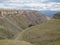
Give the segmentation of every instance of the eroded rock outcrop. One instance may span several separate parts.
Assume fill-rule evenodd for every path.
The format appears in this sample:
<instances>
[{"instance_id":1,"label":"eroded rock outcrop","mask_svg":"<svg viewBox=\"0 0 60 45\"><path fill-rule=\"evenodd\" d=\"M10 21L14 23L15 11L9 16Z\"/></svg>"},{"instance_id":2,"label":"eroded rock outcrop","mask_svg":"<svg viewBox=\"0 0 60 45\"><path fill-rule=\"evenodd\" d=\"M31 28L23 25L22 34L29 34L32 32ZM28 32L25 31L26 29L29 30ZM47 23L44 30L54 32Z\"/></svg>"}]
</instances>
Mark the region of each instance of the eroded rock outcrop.
<instances>
[{"instance_id":1,"label":"eroded rock outcrop","mask_svg":"<svg viewBox=\"0 0 60 45\"><path fill-rule=\"evenodd\" d=\"M0 9L0 25L4 26L3 32L2 35L5 34L5 37L7 37L7 38L12 38L12 37L15 38L18 33L29 27L34 26L34 25L40 24L47 21L48 19L47 16L43 15L42 13L39 12L39 11L35 11L35 10L12 10L12 9L10 9L8 10L8 9ZM4 32L4 31L6 31ZM5 33L6 32L6 33ZM1 36L0 37L1 37Z\"/></svg>"}]
</instances>

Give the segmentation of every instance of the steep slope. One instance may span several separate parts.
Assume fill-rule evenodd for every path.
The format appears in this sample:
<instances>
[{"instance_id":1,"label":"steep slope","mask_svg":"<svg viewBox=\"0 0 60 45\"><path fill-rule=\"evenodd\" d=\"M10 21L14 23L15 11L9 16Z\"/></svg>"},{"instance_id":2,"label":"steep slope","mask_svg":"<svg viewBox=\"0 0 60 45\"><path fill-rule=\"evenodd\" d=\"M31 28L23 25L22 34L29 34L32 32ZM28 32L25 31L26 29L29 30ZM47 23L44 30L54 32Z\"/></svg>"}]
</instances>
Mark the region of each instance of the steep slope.
<instances>
[{"instance_id":1,"label":"steep slope","mask_svg":"<svg viewBox=\"0 0 60 45\"><path fill-rule=\"evenodd\" d=\"M0 27L1 29L0 30L2 30L4 31L1 31L0 36L1 39L5 39L6 38L10 39L11 38L15 38L19 32L20 32L29 27L33 26L37 24L40 24L47 21L48 20L47 16L45 16L39 12L34 10L12 10L0 9Z\"/></svg>"},{"instance_id":2,"label":"steep slope","mask_svg":"<svg viewBox=\"0 0 60 45\"><path fill-rule=\"evenodd\" d=\"M1 23L0 21L0 37L3 38L12 38L17 34L19 34L17 33L23 30L15 24L16 23L10 22L9 17L8 19L6 18L3 19L0 19Z\"/></svg>"},{"instance_id":3,"label":"steep slope","mask_svg":"<svg viewBox=\"0 0 60 45\"><path fill-rule=\"evenodd\" d=\"M53 17L53 18L58 19L60 19L60 12L58 13L56 13Z\"/></svg>"},{"instance_id":4,"label":"steep slope","mask_svg":"<svg viewBox=\"0 0 60 45\"><path fill-rule=\"evenodd\" d=\"M47 21L47 22L40 25L34 26L28 29L27 29L20 34L16 39L21 40L23 40L37 45L60 45L60 19L54 19Z\"/></svg>"},{"instance_id":5,"label":"steep slope","mask_svg":"<svg viewBox=\"0 0 60 45\"><path fill-rule=\"evenodd\" d=\"M27 42L23 41L13 40L0 40L0 45L34 45L32 44L31 44Z\"/></svg>"},{"instance_id":6,"label":"steep slope","mask_svg":"<svg viewBox=\"0 0 60 45\"><path fill-rule=\"evenodd\" d=\"M45 16L39 12L34 10L2 10L1 13L2 18L3 17L10 16L14 18L14 19L19 21L19 19L20 21L21 19L20 24L24 29L26 23L32 25L36 25L36 24L44 22L48 20L46 16ZM26 25L28 27L30 25ZM16 17L17 17L17 18L16 19ZM23 23L23 24L22 25L22 23ZM25 23L25 24L24 25L24 23Z\"/></svg>"}]
</instances>

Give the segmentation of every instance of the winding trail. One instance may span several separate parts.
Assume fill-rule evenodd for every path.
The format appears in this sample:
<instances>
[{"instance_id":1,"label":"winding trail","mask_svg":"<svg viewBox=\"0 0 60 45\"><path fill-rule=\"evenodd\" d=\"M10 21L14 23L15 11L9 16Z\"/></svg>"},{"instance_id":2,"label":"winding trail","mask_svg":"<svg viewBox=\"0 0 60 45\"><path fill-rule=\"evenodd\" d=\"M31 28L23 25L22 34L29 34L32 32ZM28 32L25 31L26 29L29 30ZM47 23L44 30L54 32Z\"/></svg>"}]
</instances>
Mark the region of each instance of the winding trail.
<instances>
[{"instance_id":1,"label":"winding trail","mask_svg":"<svg viewBox=\"0 0 60 45\"><path fill-rule=\"evenodd\" d=\"M19 33L18 34L16 38L14 39L17 40L20 38L21 34L25 32L26 31L27 31L33 27L35 26L33 26L31 27L26 29Z\"/></svg>"}]
</instances>

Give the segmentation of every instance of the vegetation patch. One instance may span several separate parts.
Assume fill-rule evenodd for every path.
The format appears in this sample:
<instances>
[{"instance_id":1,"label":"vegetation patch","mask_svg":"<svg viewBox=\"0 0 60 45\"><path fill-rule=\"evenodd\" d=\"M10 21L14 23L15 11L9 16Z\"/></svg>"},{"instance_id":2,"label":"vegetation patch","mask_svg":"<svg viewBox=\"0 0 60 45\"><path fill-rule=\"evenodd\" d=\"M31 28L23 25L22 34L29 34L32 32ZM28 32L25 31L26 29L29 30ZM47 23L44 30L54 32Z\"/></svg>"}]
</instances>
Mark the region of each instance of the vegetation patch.
<instances>
[{"instance_id":1,"label":"vegetation patch","mask_svg":"<svg viewBox=\"0 0 60 45\"><path fill-rule=\"evenodd\" d=\"M27 31L23 31L20 35L18 39L19 40L23 40L37 45L53 45L55 43L53 42L60 41L60 19L53 19L51 20L50 20L47 22L40 25L34 26L32 28L28 29L25 30Z\"/></svg>"}]
</instances>

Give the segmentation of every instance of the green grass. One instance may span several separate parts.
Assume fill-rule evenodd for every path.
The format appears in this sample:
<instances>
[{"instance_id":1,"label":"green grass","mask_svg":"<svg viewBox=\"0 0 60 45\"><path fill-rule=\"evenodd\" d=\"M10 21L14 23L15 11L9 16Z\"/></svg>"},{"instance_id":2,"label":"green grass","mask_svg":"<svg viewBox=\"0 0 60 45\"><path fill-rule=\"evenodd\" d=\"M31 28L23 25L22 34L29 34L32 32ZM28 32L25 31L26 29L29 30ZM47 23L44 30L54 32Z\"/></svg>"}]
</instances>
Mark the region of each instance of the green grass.
<instances>
[{"instance_id":1,"label":"green grass","mask_svg":"<svg viewBox=\"0 0 60 45\"><path fill-rule=\"evenodd\" d=\"M5 38L4 37L4 35L3 37L4 33L4 29L2 28L0 28L0 40Z\"/></svg>"},{"instance_id":2,"label":"green grass","mask_svg":"<svg viewBox=\"0 0 60 45\"><path fill-rule=\"evenodd\" d=\"M4 29L2 28L0 28L0 33L3 32Z\"/></svg>"},{"instance_id":3,"label":"green grass","mask_svg":"<svg viewBox=\"0 0 60 45\"><path fill-rule=\"evenodd\" d=\"M4 22L1 18L0 20L0 25L3 25L4 23Z\"/></svg>"},{"instance_id":4,"label":"green grass","mask_svg":"<svg viewBox=\"0 0 60 45\"><path fill-rule=\"evenodd\" d=\"M31 28L25 30L27 31L23 31L20 35L18 39L21 40L23 40L37 45L60 45L60 43L57 42L60 42L60 19L54 19L47 21L47 22L40 25L34 26ZM56 43L55 44L55 42L56 42Z\"/></svg>"},{"instance_id":5,"label":"green grass","mask_svg":"<svg viewBox=\"0 0 60 45\"><path fill-rule=\"evenodd\" d=\"M24 29L28 27L29 23L28 19L24 18L26 17L20 16L12 16L13 20L14 18L16 22Z\"/></svg>"},{"instance_id":6,"label":"green grass","mask_svg":"<svg viewBox=\"0 0 60 45\"><path fill-rule=\"evenodd\" d=\"M27 42L23 41L13 40L0 40L0 45L34 45L32 44L31 44Z\"/></svg>"}]
</instances>

